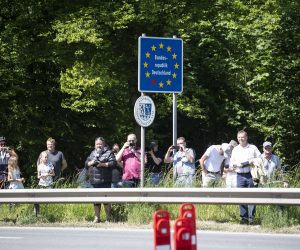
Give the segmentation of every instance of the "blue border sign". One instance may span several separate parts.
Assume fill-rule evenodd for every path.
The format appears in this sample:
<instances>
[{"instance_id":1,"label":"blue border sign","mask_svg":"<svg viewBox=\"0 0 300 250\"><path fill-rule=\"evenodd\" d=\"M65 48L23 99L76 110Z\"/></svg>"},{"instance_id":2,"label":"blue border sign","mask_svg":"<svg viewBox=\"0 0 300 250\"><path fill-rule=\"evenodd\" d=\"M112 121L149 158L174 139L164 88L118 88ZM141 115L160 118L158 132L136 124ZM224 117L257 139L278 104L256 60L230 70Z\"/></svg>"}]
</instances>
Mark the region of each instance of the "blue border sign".
<instances>
[{"instance_id":1,"label":"blue border sign","mask_svg":"<svg viewBox=\"0 0 300 250\"><path fill-rule=\"evenodd\" d=\"M143 37L139 37L138 75L138 89L140 92L171 93L181 93L183 90L183 43L182 39L174 38Z\"/></svg>"}]
</instances>

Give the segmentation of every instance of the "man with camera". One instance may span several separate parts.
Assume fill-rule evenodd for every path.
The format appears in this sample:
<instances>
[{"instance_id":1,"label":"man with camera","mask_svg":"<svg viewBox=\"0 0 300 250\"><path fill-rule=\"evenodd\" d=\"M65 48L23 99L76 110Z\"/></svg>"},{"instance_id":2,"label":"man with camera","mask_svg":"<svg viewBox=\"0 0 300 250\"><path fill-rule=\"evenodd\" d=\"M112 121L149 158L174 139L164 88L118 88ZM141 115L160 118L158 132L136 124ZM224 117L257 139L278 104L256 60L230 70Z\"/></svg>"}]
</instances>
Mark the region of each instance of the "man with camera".
<instances>
[{"instance_id":1,"label":"man with camera","mask_svg":"<svg viewBox=\"0 0 300 250\"><path fill-rule=\"evenodd\" d=\"M149 148L146 148L146 166L145 166L148 171L151 182L151 184L156 185L158 185L161 178L162 164L163 155L162 154L158 149L158 145L157 141L152 141L149 146Z\"/></svg>"},{"instance_id":2,"label":"man with camera","mask_svg":"<svg viewBox=\"0 0 300 250\"><path fill-rule=\"evenodd\" d=\"M120 186L127 187L136 187L138 186L140 182L141 164L141 152L140 148L137 147L137 138L135 134L130 134L127 136L127 140L116 156L116 160L119 162L123 162L123 168L122 185Z\"/></svg>"},{"instance_id":3,"label":"man with camera","mask_svg":"<svg viewBox=\"0 0 300 250\"><path fill-rule=\"evenodd\" d=\"M2 136L0 136L0 189L4 189L5 187L5 185L7 174L8 161L11 156L13 156L17 157L17 155L15 151L6 146L6 138Z\"/></svg>"},{"instance_id":4,"label":"man with camera","mask_svg":"<svg viewBox=\"0 0 300 250\"><path fill-rule=\"evenodd\" d=\"M112 152L106 144L104 137L99 137L95 139L95 148L90 154L85 163L85 167L88 169L89 181L93 188L111 188L112 172L112 168L116 165L116 161L114 153ZM94 210L95 214L94 223L100 222L100 204L94 204ZM110 221L111 204L104 204L105 211L106 215L106 221Z\"/></svg>"},{"instance_id":5,"label":"man with camera","mask_svg":"<svg viewBox=\"0 0 300 250\"><path fill-rule=\"evenodd\" d=\"M166 163L172 163L173 161L173 174L175 181L175 185L180 186L187 187L191 187L193 186L195 171L195 154L193 149L191 148L187 148L186 143L186 141L184 137L181 137L177 138L177 145L170 146L165 156L164 161ZM173 151L175 152L173 156L170 155Z\"/></svg>"}]
</instances>

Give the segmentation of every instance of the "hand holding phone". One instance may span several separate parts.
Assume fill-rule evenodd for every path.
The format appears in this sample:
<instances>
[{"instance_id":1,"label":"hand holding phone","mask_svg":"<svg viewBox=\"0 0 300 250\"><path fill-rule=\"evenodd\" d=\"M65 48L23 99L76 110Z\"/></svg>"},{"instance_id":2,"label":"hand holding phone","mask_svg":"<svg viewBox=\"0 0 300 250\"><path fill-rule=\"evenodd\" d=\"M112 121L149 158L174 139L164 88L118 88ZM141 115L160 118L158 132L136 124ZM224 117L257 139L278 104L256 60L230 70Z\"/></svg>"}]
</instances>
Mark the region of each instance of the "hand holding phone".
<instances>
[{"instance_id":1,"label":"hand holding phone","mask_svg":"<svg viewBox=\"0 0 300 250\"><path fill-rule=\"evenodd\" d=\"M179 150L180 148L180 146L174 145L170 148L172 149Z\"/></svg>"}]
</instances>

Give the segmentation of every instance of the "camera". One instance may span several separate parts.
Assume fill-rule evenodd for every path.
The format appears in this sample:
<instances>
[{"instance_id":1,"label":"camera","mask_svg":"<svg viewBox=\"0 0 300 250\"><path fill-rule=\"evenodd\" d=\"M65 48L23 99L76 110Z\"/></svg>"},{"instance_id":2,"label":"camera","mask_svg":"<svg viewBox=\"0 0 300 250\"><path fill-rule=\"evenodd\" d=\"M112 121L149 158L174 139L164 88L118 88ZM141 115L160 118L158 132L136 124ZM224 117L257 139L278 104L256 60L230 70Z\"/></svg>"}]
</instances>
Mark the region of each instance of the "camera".
<instances>
[{"instance_id":1,"label":"camera","mask_svg":"<svg viewBox=\"0 0 300 250\"><path fill-rule=\"evenodd\" d=\"M135 143L129 143L130 148L131 147L135 146Z\"/></svg>"},{"instance_id":2,"label":"camera","mask_svg":"<svg viewBox=\"0 0 300 250\"><path fill-rule=\"evenodd\" d=\"M97 150L96 153L93 158L94 162L94 165L98 165L100 163L104 163L108 162L108 159L102 156L101 153L102 151L101 150Z\"/></svg>"},{"instance_id":3,"label":"camera","mask_svg":"<svg viewBox=\"0 0 300 250\"><path fill-rule=\"evenodd\" d=\"M181 147L177 145L173 145L172 148L172 149L179 150L180 148Z\"/></svg>"},{"instance_id":4,"label":"camera","mask_svg":"<svg viewBox=\"0 0 300 250\"><path fill-rule=\"evenodd\" d=\"M242 162L242 164L241 162L242 168L247 167L249 167L250 166L249 161L245 161L247 162Z\"/></svg>"},{"instance_id":5,"label":"camera","mask_svg":"<svg viewBox=\"0 0 300 250\"><path fill-rule=\"evenodd\" d=\"M106 158L101 157L99 158L100 157L96 157L92 160L94 160L94 165L98 165L100 163L104 163L108 162L108 159Z\"/></svg>"}]
</instances>

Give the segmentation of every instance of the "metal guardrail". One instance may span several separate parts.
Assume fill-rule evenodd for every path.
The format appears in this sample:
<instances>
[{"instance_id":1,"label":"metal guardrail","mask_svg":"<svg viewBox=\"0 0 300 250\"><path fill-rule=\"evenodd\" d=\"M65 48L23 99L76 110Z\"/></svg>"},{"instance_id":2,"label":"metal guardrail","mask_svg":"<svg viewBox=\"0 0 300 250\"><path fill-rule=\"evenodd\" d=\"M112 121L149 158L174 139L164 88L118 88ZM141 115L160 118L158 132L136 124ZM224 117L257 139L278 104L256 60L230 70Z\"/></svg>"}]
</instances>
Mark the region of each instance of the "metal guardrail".
<instances>
[{"instance_id":1,"label":"metal guardrail","mask_svg":"<svg viewBox=\"0 0 300 250\"><path fill-rule=\"evenodd\" d=\"M75 189L30 189L0 190L0 204L3 203L94 203L96 202L103 203L164 203L162 204L190 202L197 204L259 204L294 205L300 205L300 188L233 188L229 189L223 188L114 188L103 189L83 188Z\"/></svg>"}]
</instances>

